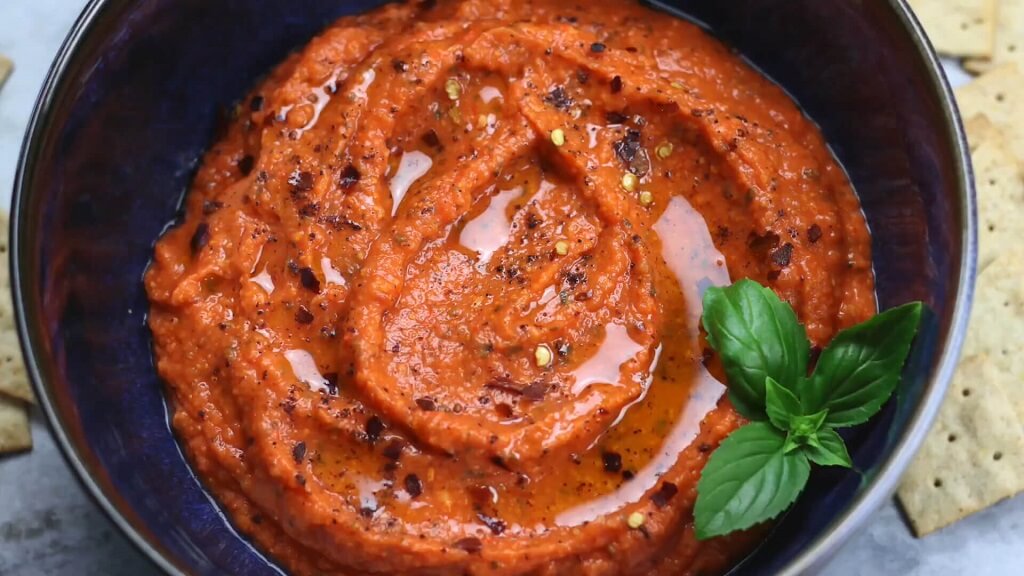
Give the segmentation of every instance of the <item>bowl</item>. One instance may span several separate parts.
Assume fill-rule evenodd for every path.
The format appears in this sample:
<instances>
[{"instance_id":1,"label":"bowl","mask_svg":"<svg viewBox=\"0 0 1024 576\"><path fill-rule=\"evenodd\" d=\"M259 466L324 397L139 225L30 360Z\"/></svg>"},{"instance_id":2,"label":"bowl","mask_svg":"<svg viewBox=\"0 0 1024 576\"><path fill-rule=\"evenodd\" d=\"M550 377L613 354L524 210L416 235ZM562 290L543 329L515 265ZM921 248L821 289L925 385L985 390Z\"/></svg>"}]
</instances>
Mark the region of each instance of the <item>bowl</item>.
<instances>
[{"instance_id":1,"label":"bowl","mask_svg":"<svg viewBox=\"0 0 1024 576\"><path fill-rule=\"evenodd\" d=\"M130 539L170 574L278 574L277 568L235 532L191 471L169 427L164 394L152 362L146 296L141 280L155 240L176 215L201 153L209 145L222 114L268 70L338 16L374 8L380 1L166 0L93 0L78 19L49 72L27 131L15 183L11 241L14 302L26 360L41 405L68 460L88 490ZM884 307L920 298L931 308L911 356L896 400L869 424L853 430L847 439L857 470L818 470L800 501L756 552L734 572L798 573L816 568L889 497L940 405L957 358L969 309L976 255L974 201L964 136L947 82L923 33L903 0L679 0L658 5L705 24L791 93L821 129L858 191L872 232L879 302Z\"/></svg>"}]
</instances>

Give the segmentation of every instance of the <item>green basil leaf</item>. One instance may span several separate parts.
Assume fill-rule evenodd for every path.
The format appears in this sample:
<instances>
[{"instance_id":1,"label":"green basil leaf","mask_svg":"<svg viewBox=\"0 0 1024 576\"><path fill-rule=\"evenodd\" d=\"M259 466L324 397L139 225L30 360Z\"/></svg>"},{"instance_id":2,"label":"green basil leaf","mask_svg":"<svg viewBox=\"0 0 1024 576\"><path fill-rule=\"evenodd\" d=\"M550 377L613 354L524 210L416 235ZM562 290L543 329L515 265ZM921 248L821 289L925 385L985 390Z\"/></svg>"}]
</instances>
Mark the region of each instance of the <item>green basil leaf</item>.
<instances>
[{"instance_id":1,"label":"green basil leaf","mask_svg":"<svg viewBox=\"0 0 1024 576\"><path fill-rule=\"evenodd\" d=\"M804 451L809 461L822 466L833 466L852 467L852 462L845 445L842 439L835 430L826 427L818 431L808 442L804 447Z\"/></svg>"},{"instance_id":2,"label":"green basil leaf","mask_svg":"<svg viewBox=\"0 0 1024 576\"><path fill-rule=\"evenodd\" d=\"M790 428L784 448L784 451L788 453L797 448L808 444L822 427L827 414L826 409L817 413L810 415L799 415L792 418L790 424Z\"/></svg>"},{"instance_id":3,"label":"green basil leaf","mask_svg":"<svg viewBox=\"0 0 1024 576\"><path fill-rule=\"evenodd\" d=\"M822 353L813 375L799 394L805 410L809 412L827 409L828 413L825 424L832 427L846 427L863 423L876 413L888 399L898 383L903 365L908 354L920 320L923 306L919 301L888 310L863 323L840 332Z\"/></svg>"},{"instance_id":4,"label":"green basil leaf","mask_svg":"<svg viewBox=\"0 0 1024 576\"><path fill-rule=\"evenodd\" d=\"M766 395L766 410L768 418L774 426L783 431L791 430L792 418L802 415L800 402L792 392L781 385L774 378L768 376L765 383Z\"/></svg>"},{"instance_id":5,"label":"green basil leaf","mask_svg":"<svg viewBox=\"0 0 1024 576\"><path fill-rule=\"evenodd\" d=\"M701 540L745 529L775 517L791 505L804 487L808 478L810 465L803 451L784 453L785 435L767 422L754 422L741 427L724 440L711 456L705 466L697 487L698 494L694 510L694 519L697 538Z\"/></svg>"},{"instance_id":6,"label":"green basil leaf","mask_svg":"<svg viewBox=\"0 0 1024 576\"><path fill-rule=\"evenodd\" d=\"M705 291L703 299L703 325L707 333L708 342L721 358L728 380L730 399L737 410L748 419L761 420L765 419L765 381L769 376L785 386L794 386L800 377L806 376L809 346L805 330L788 304L781 301L773 291L745 278L727 287L711 287Z\"/></svg>"}]
</instances>

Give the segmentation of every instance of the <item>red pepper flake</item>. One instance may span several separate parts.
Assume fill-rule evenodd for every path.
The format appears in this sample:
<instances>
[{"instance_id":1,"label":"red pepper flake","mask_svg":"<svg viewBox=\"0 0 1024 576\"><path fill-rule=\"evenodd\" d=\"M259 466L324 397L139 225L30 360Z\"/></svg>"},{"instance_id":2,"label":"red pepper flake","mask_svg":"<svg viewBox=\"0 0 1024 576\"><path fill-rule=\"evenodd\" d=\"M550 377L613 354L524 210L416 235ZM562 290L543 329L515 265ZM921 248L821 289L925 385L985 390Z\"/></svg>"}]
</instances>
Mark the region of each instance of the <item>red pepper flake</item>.
<instances>
[{"instance_id":1,"label":"red pepper flake","mask_svg":"<svg viewBox=\"0 0 1024 576\"><path fill-rule=\"evenodd\" d=\"M392 62L392 66L395 71L399 73L403 73L407 71L408 67L407 63L399 59L393 59Z\"/></svg>"},{"instance_id":2,"label":"red pepper flake","mask_svg":"<svg viewBox=\"0 0 1024 576\"><path fill-rule=\"evenodd\" d=\"M812 244L817 242L822 236L822 231L818 224L812 224L808 229L807 233L808 239Z\"/></svg>"},{"instance_id":3,"label":"red pepper flake","mask_svg":"<svg viewBox=\"0 0 1024 576\"><path fill-rule=\"evenodd\" d=\"M310 311L304 305L300 305L296 311L294 317L296 322L300 324L307 325L313 323L314 317Z\"/></svg>"},{"instance_id":4,"label":"red pepper flake","mask_svg":"<svg viewBox=\"0 0 1024 576\"><path fill-rule=\"evenodd\" d=\"M297 483L300 487L304 487L306 483L306 480L303 474L295 474L295 479Z\"/></svg>"},{"instance_id":5,"label":"red pepper flake","mask_svg":"<svg viewBox=\"0 0 1024 576\"><path fill-rule=\"evenodd\" d=\"M245 155L238 161L237 166L240 172L244 176L248 176L252 171L254 167L255 161L254 157L251 155Z\"/></svg>"},{"instance_id":6,"label":"red pepper flake","mask_svg":"<svg viewBox=\"0 0 1024 576\"><path fill-rule=\"evenodd\" d=\"M415 402L421 410L431 412L436 410L436 405L433 399L427 397L415 398Z\"/></svg>"},{"instance_id":7,"label":"red pepper flake","mask_svg":"<svg viewBox=\"0 0 1024 576\"><path fill-rule=\"evenodd\" d=\"M591 52L596 53L602 53L607 49L604 43L596 42L591 44L590 48Z\"/></svg>"},{"instance_id":8,"label":"red pepper flake","mask_svg":"<svg viewBox=\"0 0 1024 576\"><path fill-rule=\"evenodd\" d=\"M456 548L471 554L480 552L482 548L482 542L479 538L473 537L466 537L457 541L452 545Z\"/></svg>"},{"instance_id":9,"label":"red pepper flake","mask_svg":"<svg viewBox=\"0 0 1024 576\"><path fill-rule=\"evenodd\" d=\"M698 450L702 453L707 453L711 451L712 447L710 444L706 443L701 443L698 448Z\"/></svg>"},{"instance_id":10,"label":"red pepper flake","mask_svg":"<svg viewBox=\"0 0 1024 576\"><path fill-rule=\"evenodd\" d=\"M437 133L434 129L429 129L421 135L421 141L428 146L432 148L440 150L443 149L440 139Z\"/></svg>"},{"instance_id":11,"label":"red pepper flake","mask_svg":"<svg viewBox=\"0 0 1024 576\"><path fill-rule=\"evenodd\" d=\"M385 446L382 452L382 455L389 460L396 462L400 459L405 446L405 443L401 440L393 440Z\"/></svg>"},{"instance_id":12,"label":"red pepper flake","mask_svg":"<svg viewBox=\"0 0 1024 576\"><path fill-rule=\"evenodd\" d=\"M635 477L635 473L633 471L629 470L623 470L622 472L622 476L623 480L627 481L631 480Z\"/></svg>"},{"instance_id":13,"label":"red pepper flake","mask_svg":"<svg viewBox=\"0 0 1024 576\"><path fill-rule=\"evenodd\" d=\"M620 454L612 451L604 451L602 454L602 462L605 471L611 473L619 473L622 468L622 458Z\"/></svg>"},{"instance_id":14,"label":"red pepper flake","mask_svg":"<svg viewBox=\"0 0 1024 576\"><path fill-rule=\"evenodd\" d=\"M343 190L347 190L351 188L359 182L361 175L358 169L353 164L348 164L343 170L339 178L340 185Z\"/></svg>"},{"instance_id":15,"label":"red pepper flake","mask_svg":"<svg viewBox=\"0 0 1024 576\"><path fill-rule=\"evenodd\" d=\"M577 80L580 84L587 84L589 80L590 76L588 71L584 69L579 69L576 74Z\"/></svg>"},{"instance_id":16,"label":"red pepper flake","mask_svg":"<svg viewBox=\"0 0 1024 576\"><path fill-rule=\"evenodd\" d=\"M313 175L310 172L304 171L295 171L290 176L288 182L296 192L307 192L313 189L314 181Z\"/></svg>"},{"instance_id":17,"label":"red pepper flake","mask_svg":"<svg viewBox=\"0 0 1024 576\"><path fill-rule=\"evenodd\" d=\"M544 399L549 386L544 382L540 381L535 381L523 388L522 395L526 398L532 401L539 401Z\"/></svg>"},{"instance_id":18,"label":"red pepper flake","mask_svg":"<svg viewBox=\"0 0 1024 576\"><path fill-rule=\"evenodd\" d=\"M376 442L385 429L385 425L381 418L375 415L367 420L364 430L367 438L370 442Z\"/></svg>"},{"instance_id":19,"label":"red pepper flake","mask_svg":"<svg viewBox=\"0 0 1024 576\"><path fill-rule=\"evenodd\" d=\"M205 222L201 222L197 227L190 241L191 252L193 256L197 254L208 245L209 239L209 225Z\"/></svg>"},{"instance_id":20,"label":"red pepper flake","mask_svg":"<svg viewBox=\"0 0 1024 576\"><path fill-rule=\"evenodd\" d=\"M302 286L311 291L318 294L320 293L321 286L320 282L311 268L307 267L299 268L300 283L301 281Z\"/></svg>"},{"instance_id":21,"label":"red pepper flake","mask_svg":"<svg viewBox=\"0 0 1024 576\"><path fill-rule=\"evenodd\" d=\"M614 94L620 93L623 87L623 82L620 76L616 74L613 78L610 85L611 91Z\"/></svg>"},{"instance_id":22,"label":"red pepper flake","mask_svg":"<svg viewBox=\"0 0 1024 576\"><path fill-rule=\"evenodd\" d=\"M405 489L411 498L415 498L421 495L423 490L421 481L416 474L408 474L404 480Z\"/></svg>"},{"instance_id":23,"label":"red pepper flake","mask_svg":"<svg viewBox=\"0 0 1024 576\"><path fill-rule=\"evenodd\" d=\"M652 502L659 508L664 508L673 497L678 493L678 489L676 485L670 482L663 482L659 490L651 496Z\"/></svg>"},{"instance_id":24,"label":"red pepper flake","mask_svg":"<svg viewBox=\"0 0 1024 576\"><path fill-rule=\"evenodd\" d=\"M306 454L306 444L301 441L296 443L293 447L292 454L294 460L297 464L301 464Z\"/></svg>"}]
</instances>

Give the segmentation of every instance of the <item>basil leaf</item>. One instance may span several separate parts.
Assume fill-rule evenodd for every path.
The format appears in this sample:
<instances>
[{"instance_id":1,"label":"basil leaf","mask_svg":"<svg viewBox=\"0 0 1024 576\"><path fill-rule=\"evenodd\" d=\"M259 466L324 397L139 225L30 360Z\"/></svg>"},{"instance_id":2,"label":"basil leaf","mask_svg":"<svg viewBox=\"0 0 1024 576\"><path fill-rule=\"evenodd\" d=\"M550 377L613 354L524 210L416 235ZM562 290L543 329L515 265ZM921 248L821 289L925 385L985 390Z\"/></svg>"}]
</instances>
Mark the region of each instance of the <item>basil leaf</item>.
<instances>
[{"instance_id":1,"label":"basil leaf","mask_svg":"<svg viewBox=\"0 0 1024 576\"><path fill-rule=\"evenodd\" d=\"M822 427L828 411L824 410L811 415L799 415L791 418L790 430L783 450L787 453L795 449L808 443Z\"/></svg>"},{"instance_id":2,"label":"basil leaf","mask_svg":"<svg viewBox=\"0 0 1024 576\"><path fill-rule=\"evenodd\" d=\"M773 378L768 376L765 383L766 397L766 410L768 418L775 427L781 430L786 431L791 429L791 423L793 418L802 414L800 402L792 392L781 385Z\"/></svg>"},{"instance_id":3,"label":"basil leaf","mask_svg":"<svg viewBox=\"0 0 1024 576\"><path fill-rule=\"evenodd\" d=\"M812 436L803 449L809 461L822 466L833 466L852 467L852 462L845 445L842 439L835 430L826 427L818 431L816 435Z\"/></svg>"},{"instance_id":4,"label":"basil leaf","mask_svg":"<svg viewBox=\"0 0 1024 576\"><path fill-rule=\"evenodd\" d=\"M705 466L697 486L698 494L694 510L694 519L697 538L701 540L745 529L775 517L791 505L802 490L808 478L810 466L806 456L802 450L784 454L785 435L767 422L754 422L741 427L724 440L711 456Z\"/></svg>"},{"instance_id":5,"label":"basil leaf","mask_svg":"<svg viewBox=\"0 0 1024 576\"><path fill-rule=\"evenodd\" d=\"M734 407L748 419L761 420L765 419L765 381L769 376L785 386L793 386L800 377L806 376L809 346L804 327L799 323L791 307L779 299L773 291L745 278L725 288L711 287L705 291L703 299L703 325L707 333L708 342L721 358L728 380L729 395Z\"/></svg>"},{"instance_id":6,"label":"basil leaf","mask_svg":"<svg viewBox=\"0 0 1024 576\"><path fill-rule=\"evenodd\" d=\"M823 351L813 375L799 393L804 409L809 412L828 409L825 425L833 427L846 427L863 423L876 413L888 399L899 381L901 370L918 327L922 311L922 303L916 302L888 310L859 325L841 331Z\"/></svg>"}]
</instances>

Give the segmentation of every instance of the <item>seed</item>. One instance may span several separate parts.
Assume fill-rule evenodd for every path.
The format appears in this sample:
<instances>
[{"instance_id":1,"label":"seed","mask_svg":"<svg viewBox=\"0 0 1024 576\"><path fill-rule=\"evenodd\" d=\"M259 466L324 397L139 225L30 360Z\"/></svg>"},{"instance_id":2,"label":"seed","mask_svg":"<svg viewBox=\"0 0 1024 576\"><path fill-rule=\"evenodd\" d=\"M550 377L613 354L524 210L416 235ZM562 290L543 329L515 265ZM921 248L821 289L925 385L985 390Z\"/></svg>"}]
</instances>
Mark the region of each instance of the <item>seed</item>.
<instances>
[{"instance_id":1,"label":"seed","mask_svg":"<svg viewBox=\"0 0 1024 576\"><path fill-rule=\"evenodd\" d=\"M551 132L551 140L554 145L559 147L565 144L565 132L561 129L556 129Z\"/></svg>"},{"instance_id":2,"label":"seed","mask_svg":"<svg viewBox=\"0 0 1024 576\"><path fill-rule=\"evenodd\" d=\"M555 250L558 255L563 256L567 255L569 250L569 243L564 240L560 240L555 243Z\"/></svg>"},{"instance_id":3,"label":"seed","mask_svg":"<svg viewBox=\"0 0 1024 576\"><path fill-rule=\"evenodd\" d=\"M639 182L639 178L631 172L627 172L622 176L621 183L623 188L627 191L631 192L635 190Z\"/></svg>"},{"instance_id":4,"label":"seed","mask_svg":"<svg viewBox=\"0 0 1024 576\"><path fill-rule=\"evenodd\" d=\"M650 191L642 191L639 196L640 203L644 206L648 206L652 204L654 200L653 195Z\"/></svg>"},{"instance_id":5,"label":"seed","mask_svg":"<svg viewBox=\"0 0 1024 576\"><path fill-rule=\"evenodd\" d=\"M628 517L627 522L629 528L634 529L638 529L644 524L645 520L645 515L640 512L634 512Z\"/></svg>"},{"instance_id":6,"label":"seed","mask_svg":"<svg viewBox=\"0 0 1024 576\"><path fill-rule=\"evenodd\" d=\"M673 144L666 142L657 147L656 151L657 155L660 159L665 159L670 156L673 150Z\"/></svg>"},{"instance_id":7,"label":"seed","mask_svg":"<svg viewBox=\"0 0 1024 576\"><path fill-rule=\"evenodd\" d=\"M672 82L670 86L676 89L683 89L684 87L683 83L677 82Z\"/></svg>"},{"instance_id":8,"label":"seed","mask_svg":"<svg viewBox=\"0 0 1024 576\"><path fill-rule=\"evenodd\" d=\"M448 96L452 100L458 100L460 96L461 91L461 87L458 81L454 78L449 78L445 84L445 90Z\"/></svg>"},{"instance_id":9,"label":"seed","mask_svg":"<svg viewBox=\"0 0 1024 576\"><path fill-rule=\"evenodd\" d=\"M535 352L535 360L538 367L546 367L551 364L553 357L551 350L547 345L541 344L536 347Z\"/></svg>"}]
</instances>

